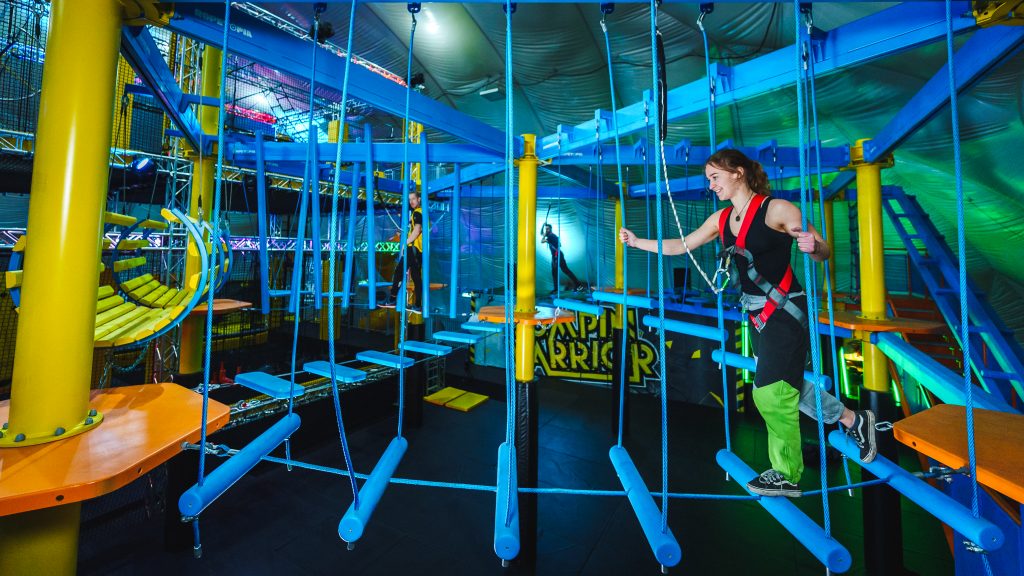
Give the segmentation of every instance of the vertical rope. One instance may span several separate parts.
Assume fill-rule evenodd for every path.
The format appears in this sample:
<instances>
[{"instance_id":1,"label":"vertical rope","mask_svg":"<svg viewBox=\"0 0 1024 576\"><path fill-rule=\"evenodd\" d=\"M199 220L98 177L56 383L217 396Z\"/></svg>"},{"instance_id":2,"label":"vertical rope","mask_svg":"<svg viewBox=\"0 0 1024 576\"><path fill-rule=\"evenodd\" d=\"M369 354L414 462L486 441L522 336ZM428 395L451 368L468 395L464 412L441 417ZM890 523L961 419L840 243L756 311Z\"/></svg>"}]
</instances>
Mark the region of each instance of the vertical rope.
<instances>
[{"instance_id":1,"label":"vertical rope","mask_svg":"<svg viewBox=\"0 0 1024 576\"><path fill-rule=\"evenodd\" d=\"M661 508L661 533L667 533L668 501L668 468L667 455L668 449L667 432L667 394L665 329L664 258L663 242L664 238L662 198L660 192L662 169L662 164L656 156L655 161L655 180L659 189L655 195L657 240L658 295L659 343L659 356L661 360L660 380L661 410L662 499ZM650 0L650 26L652 57L653 106L655 121L655 139L659 146L655 153L663 155L663 142L665 137L661 130L661 117L663 113L660 92L666 88L661 85L658 53L657 0Z\"/></svg>"},{"instance_id":2,"label":"vertical rope","mask_svg":"<svg viewBox=\"0 0 1024 576\"><path fill-rule=\"evenodd\" d=\"M971 483L971 514L976 518L980 517L980 513L975 436L973 389L971 374L969 315L967 293L966 232L961 152L957 86L954 67L954 51L951 0L946 0L945 5L946 26L947 62L950 96L951 123L955 176L957 208L957 246L958 250L960 321L960 337L963 356L963 376L965 396L965 410L969 468ZM987 575L991 576L992 573L988 558L985 554L980 554Z\"/></svg>"},{"instance_id":3,"label":"vertical rope","mask_svg":"<svg viewBox=\"0 0 1024 576\"><path fill-rule=\"evenodd\" d=\"M337 382L335 339L335 296L338 202L340 186L342 152L345 130L349 74L352 57L352 49L355 13L357 2L353 0L351 6L348 35L345 56L345 65L340 106L339 129L335 161L330 228L328 318L329 331L328 336L328 348L334 411L349 480L353 495L353 507L359 509L358 490L340 404L340 395ZM350 198L351 206L355 206L358 198L358 181L353 181L350 190ZM355 209L350 211L350 230L354 230ZM355 251L350 237L347 248L349 255ZM350 282L346 282L344 296L346 304ZM372 279L369 290L374 290ZM318 41L314 36L314 48ZM368 173L367 178L372 178L372 173ZM347 270L348 277L350 281L350 270Z\"/></svg>"},{"instance_id":4,"label":"vertical rope","mask_svg":"<svg viewBox=\"0 0 1024 576\"><path fill-rule=\"evenodd\" d=\"M811 353L812 369L814 377L815 405L819 444L820 474L825 535L831 539L831 524L828 494L826 453L820 383L821 378L820 361L820 343L818 339L818 318L817 287L814 282L813 275L814 266L808 253L803 253L804 277L808 314L808 327ZM802 33L799 0L794 0L794 49L797 77L796 81L799 143L801 226L804 231L809 231L808 214L813 212L809 204L809 193L807 183L808 168L805 153L807 144L805 140L806 114L804 107L804 81L807 73L804 64L804 42Z\"/></svg>"},{"instance_id":5,"label":"vertical rope","mask_svg":"<svg viewBox=\"0 0 1024 576\"><path fill-rule=\"evenodd\" d=\"M400 317L399 358L400 356L399 378L397 437L401 438L403 433L405 398L405 369L404 362L405 354L404 347L407 331L407 290L409 258L408 233L408 225L410 217L409 197L410 185L409 146L411 136L410 113L412 87L411 86L414 41L417 22L414 11L410 10L411 18L410 36L408 49L403 137L403 160L402 167L403 183L402 222L400 238L400 250L404 251L400 289L397 305ZM421 234L426 233L428 223L424 221ZM421 173L426 170L426 166L421 166ZM429 286L419 288L429 291ZM421 203L425 200L421 194L420 199ZM417 279L417 283L422 283L422 279Z\"/></svg>"},{"instance_id":6,"label":"vertical rope","mask_svg":"<svg viewBox=\"0 0 1024 576\"><path fill-rule=\"evenodd\" d=\"M515 374L515 329L516 276L512 267L516 261L517 223L517 208L514 196L514 134L513 130L514 110L514 93L512 51L512 29L511 25L513 9L511 0L506 0L505 7L506 20L505 41L506 116L505 121L506 143L505 200L506 228L504 253L505 285L505 322L506 344L505 364L506 384L506 442L509 446L508 455L508 484L512 487L512 478L515 473L515 457L516 451L515 440L517 385ZM505 525L510 526L512 518L512 500L516 495L514 490L508 490Z\"/></svg>"},{"instance_id":7,"label":"vertical rope","mask_svg":"<svg viewBox=\"0 0 1024 576\"><path fill-rule=\"evenodd\" d=\"M612 116L612 126L614 134L616 166L621 223L626 227L626 202L620 150L620 135L617 117L617 105L614 78L611 46L605 16L600 22L604 38L607 57ZM624 411L624 401L628 383L626 379L626 363L629 352L629 328L628 324L629 308L625 303L621 306L622 314L622 338L620 358L620 381L618 419L617 444L622 447L623 439ZM629 262L628 253L623 249L623 303L628 292Z\"/></svg>"}]
</instances>

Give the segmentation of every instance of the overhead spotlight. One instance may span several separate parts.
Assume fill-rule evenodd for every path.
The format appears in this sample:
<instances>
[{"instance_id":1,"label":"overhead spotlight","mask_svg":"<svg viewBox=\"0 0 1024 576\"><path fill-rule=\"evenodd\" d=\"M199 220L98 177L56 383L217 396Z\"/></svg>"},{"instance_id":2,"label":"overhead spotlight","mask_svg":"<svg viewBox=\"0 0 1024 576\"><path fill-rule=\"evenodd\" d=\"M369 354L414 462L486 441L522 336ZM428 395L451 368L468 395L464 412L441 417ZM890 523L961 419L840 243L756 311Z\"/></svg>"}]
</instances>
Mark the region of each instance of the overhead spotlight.
<instances>
[{"instance_id":1,"label":"overhead spotlight","mask_svg":"<svg viewBox=\"0 0 1024 576\"><path fill-rule=\"evenodd\" d=\"M141 157L143 158L138 158L132 161L130 167L133 172L139 176L152 176L156 171L157 167L155 162L150 157Z\"/></svg>"},{"instance_id":2,"label":"overhead spotlight","mask_svg":"<svg viewBox=\"0 0 1024 576\"><path fill-rule=\"evenodd\" d=\"M426 20L425 27L427 32L434 34L438 33L440 29L439 23L433 13L429 10L422 12L426 15Z\"/></svg>"}]
</instances>

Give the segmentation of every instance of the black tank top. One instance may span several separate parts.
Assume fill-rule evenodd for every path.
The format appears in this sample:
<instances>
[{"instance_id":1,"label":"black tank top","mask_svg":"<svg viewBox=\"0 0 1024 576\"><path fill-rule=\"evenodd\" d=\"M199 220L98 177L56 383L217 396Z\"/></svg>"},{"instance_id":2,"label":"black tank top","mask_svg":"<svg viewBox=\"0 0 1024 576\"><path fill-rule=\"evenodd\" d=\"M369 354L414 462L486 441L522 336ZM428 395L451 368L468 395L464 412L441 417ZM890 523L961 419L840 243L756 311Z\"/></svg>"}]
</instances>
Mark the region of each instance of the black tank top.
<instances>
[{"instance_id":1,"label":"black tank top","mask_svg":"<svg viewBox=\"0 0 1024 576\"><path fill-rule=\"evenodd\" d=\"M766 222L766 214L772 198L768 197L761 204L754 216L746 238L746 248L753 256L757 272L766 280L775 286L779 285L790 263L793 243L793 239L789 234L770 228ZM734 255L733 259L738 267L741 286L744 293L764 297L764 292L756 286L747 273L749 262L742 256ZM723 232L724 243L727 248L736 245L736 236L727 224ZM801 292L803 288L795 276L789 293ZM735 208L729 215L730 220L735 218Z\"/></svg>"}]
</instances>

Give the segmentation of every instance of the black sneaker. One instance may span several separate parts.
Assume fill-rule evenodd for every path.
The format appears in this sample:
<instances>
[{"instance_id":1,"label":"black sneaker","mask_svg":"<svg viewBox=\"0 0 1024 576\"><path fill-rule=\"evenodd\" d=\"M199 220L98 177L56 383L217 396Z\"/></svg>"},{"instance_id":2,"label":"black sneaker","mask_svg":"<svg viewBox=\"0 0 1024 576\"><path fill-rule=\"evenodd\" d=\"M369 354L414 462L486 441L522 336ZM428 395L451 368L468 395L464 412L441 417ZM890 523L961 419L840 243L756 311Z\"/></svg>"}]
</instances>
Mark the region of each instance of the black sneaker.
<instances>
[{"instance_id":1,"label":"black sneaker","mask_svg":"<svg viewBox=\"0 0 1024 576\"><path fill-rule=\"evenodd\" d=\"M875 426L876 418L872 411L868 410L854 411L854 420L853 424L846 432L854 441L860 450L860 460L864 463L869 463L873 461L877 454L876 433Z\"/></svg>"},{"instance_id":2,"label":"black sneaker","mask_svg":"<svg viewBox=\"0 0 1024 576\"><path fill-rule=\"evenodd\" d=\"M396 303L394 297L388 296L384 301L379 304L379 307L384 308L396 308Z\"/></svg>"},{"instance_id":3,"label":"black sneaker","mask_svg":"<svg viewBox=\"0 0 1024 576\"><path fill-rule=\"evenodd\" d=\"M787 480L777 471L773 469L769 469L756 478L746 484L746 488L753 493L764 496L775 496L800 497L802 493L798 485Z\"/></svg>"}]
</instances>

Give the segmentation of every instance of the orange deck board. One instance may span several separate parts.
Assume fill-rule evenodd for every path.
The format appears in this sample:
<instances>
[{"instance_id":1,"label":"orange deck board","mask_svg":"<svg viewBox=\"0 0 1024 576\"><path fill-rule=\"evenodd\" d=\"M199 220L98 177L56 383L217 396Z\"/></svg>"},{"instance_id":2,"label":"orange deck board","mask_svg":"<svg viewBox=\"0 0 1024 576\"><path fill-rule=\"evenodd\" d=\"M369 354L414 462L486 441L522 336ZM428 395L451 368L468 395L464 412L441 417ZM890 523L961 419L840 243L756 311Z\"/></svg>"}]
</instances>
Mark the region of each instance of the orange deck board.
<instances>
[{"instance_id":1,"label":"orange deck board","mask_svg":"<svg viewBox=\"0 0 1024 576\"><path fill-rule=\"evenodd\" d=\"M252 303L243 301L228 299L214 299L214 315L218 315L243 309L252 307ZM205 315L207 310L207 305L205 300L194 307L190 315Z\"/></svg>"},{"instance_id":2,"label":"orange deck board","mask_svg":"<svg viewBox=\"0 0 1024 576\"><path fill-rule=\"evenodd\" d=\"M976 456L979 482L1019 502L1024 504L1024 415L1015 414L979 409L974 409ZM897 422L894 427L895 439L953 469L968 466L968 454L964 407L947 404L941 404Z\"/></svg>"},{"instance_id":3,"label":"orange deck board","mask_svg":"<svg viewBox=\"0 0 1024 576\"><path fill-rule=\"evenodd\" d=\"M104 420L94 429L62 441L21 448L0 448L0 515L13 514L91 499L117 490L179 453L183 442L198 442L200 434L201 395L173 383L118 387L92 391L89 405L103 414ZM210 400L207 429L212 432L224 426L229 420L229 406ZM7 421L9 400L0 403L0 421Z\"/></svg>"},{"instance_id":4,"label":"orange deck board","mask_svg":"<svg viewBox=\"0 0 1024 576\"><path fill-rule=\"evenodd\" d=\"M926 334L939 333L945 329L945 324L937 322L905 318L867 319L859 316L860 312L847 310L834 310L834 325L853 330L862 330L870 332L898 332L908 334ZM821 312L819 316L820 321L827 324L829 320L827 312Z\"/></svg>"},{"instance_id":5,"label":"orange deck board","mask_svg":"<svg viewBox=\"0 0 1024 576\"><path fill-rule=\"evenodd\" d=\"M575 312L560 310L550 307L538 306L535 313L515 313L516 322L532 325L540 325L570 323L576 320ZM504 306L499 305L495 306L484 306L478 312L480 320L495 323L505 323L505 310Z\"/></svg>"}]
</instances>

